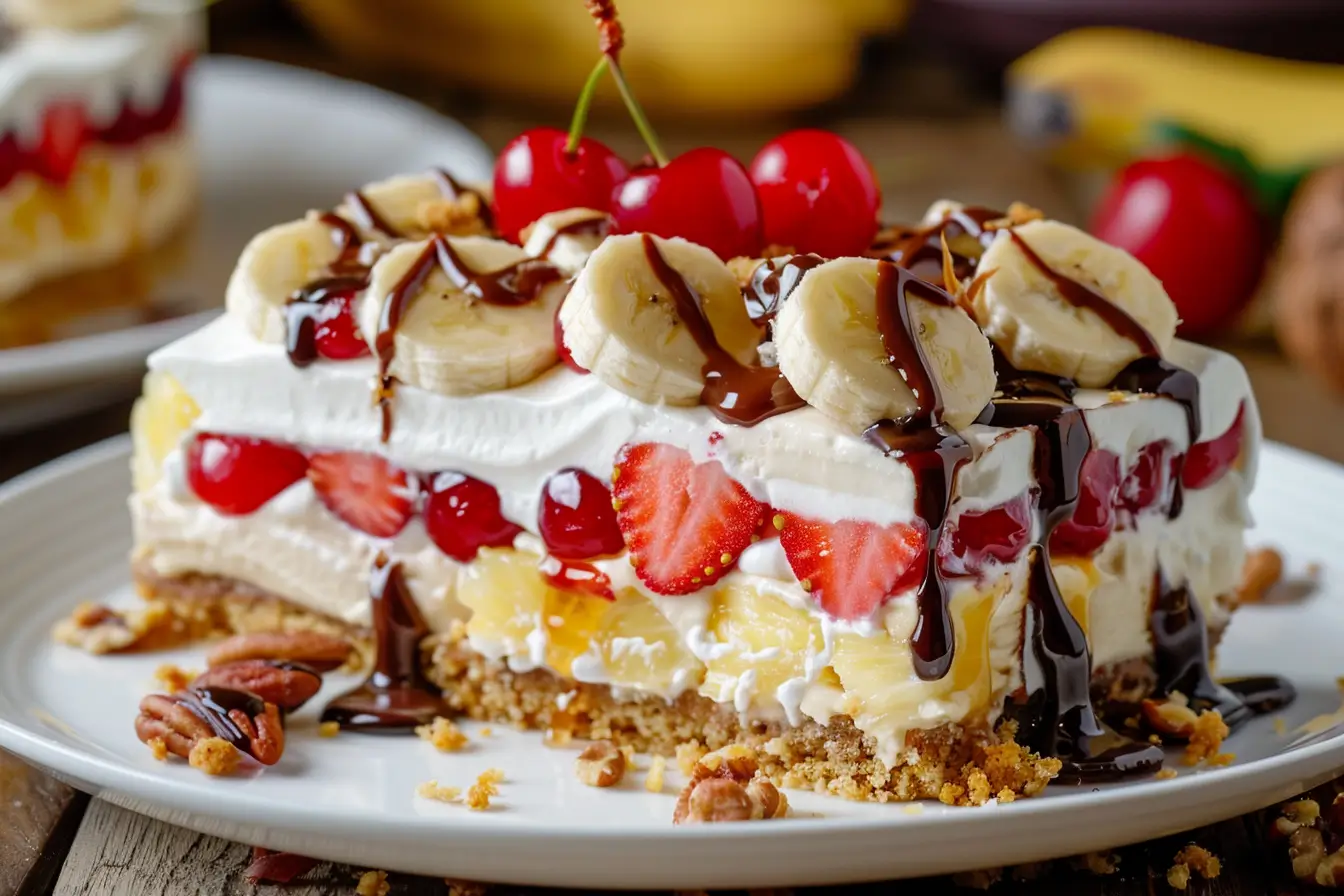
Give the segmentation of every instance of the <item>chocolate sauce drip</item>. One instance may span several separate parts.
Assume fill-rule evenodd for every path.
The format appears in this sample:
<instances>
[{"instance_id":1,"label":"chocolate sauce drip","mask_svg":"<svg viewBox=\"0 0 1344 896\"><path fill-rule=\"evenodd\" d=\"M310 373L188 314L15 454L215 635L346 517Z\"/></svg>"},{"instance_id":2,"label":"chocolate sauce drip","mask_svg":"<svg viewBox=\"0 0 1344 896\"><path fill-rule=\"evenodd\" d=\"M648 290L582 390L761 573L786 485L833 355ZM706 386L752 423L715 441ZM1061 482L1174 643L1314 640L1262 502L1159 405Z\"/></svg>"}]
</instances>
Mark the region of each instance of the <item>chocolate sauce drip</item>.
<instances>
[{"instance_id":1,"label":"chocolate sauce drip","mask_svg":"<svg viewBox=\"0 0 1344 896\"><path fill-rule=\"evenodd\" d=\"M668 292L677 314L706 358L702 371L704 382L700 400L722 421L750 427L769 417L802 407L805 403L795 392L777 368L741 363L720 346L710 323L704 314L699 296L694 289L666 260L649 234L643 234L642 239L645 254L652 271Z\"/></svg>"},{"instance_id":2,"label":"chocolate sauce drip","mask_svg":"<svg viewBox=\"0 0 1344 896\"><path fill-rule=\"evenodd\" d=\"M973 274L980 257L995 232L983 229L986 222L1004 218L1004 213L981 207L967 207L951 213L937 223L924 227L901 231L885 242L873 246L868 254L900 265L927 282L943 284L942 241L947 240L956 276L963 279Z\"/></svg>"},{"instance_id":3,"label":"chocolate sauce drip","mask_svg":"<svg viewBox=\"0 0 1344 896\"><path fill-rule=\"evenodd\" d=\"M447 199L457 199L466 195L474 195L478 201L478 213L481 220L487 230L494 231L493 211L487 197L478 190L463 184L457 180L445 170L440 168L436 168L431 171L442 193Z\"/></svg>"},{"instance_id":4,"label":"chocolate sauce drip","mask_svg":"<svg viewBox=\"0 0 1344 896\"><path fill-rule=\"evenodd\" d=\"M1283 677L1271 675L1224 679L1218 682L1238 697L1254 714L1265 714L1279 710L1291 704L1297 698L1297 691L1294 685Z\"/></svg>"},{"instance_id":5,"label":"chocolate sauce drip","mask_svg":"<svg viewBox=\"0 0 1344 896\"><path fill-rule=\"evenodd\" d=\"M1092 311L1117 334L1133 343L1144 357L1160 357L1160 349L1150 333L1137 321L1122 308L1094 289L1056 271L1045 262L1015 230L1009 229L1009 235L1019 250L1044 276L1051 280L1062 297L1071 305Z\"/></svg>"},{"instance_id":6,"label":"chocolate sauce drip","mask_svg":"<svg viewBox=\"0 0 1344 896\"><path fill-rule=\"evenodd\" d=\"M757 323L763 326L774 318L779 309L799 283L806 272L824 263L826 259L811 253L791 256L781 261L769 258L756 268L749 283L743 292L749 316Z\"/></svg>"},{"instance_id":7,"label":"chocolate sauce drip","mask_svg":"<svg viewBox=\"0 0 1344 896\"><path fill-rule=\"evenodd\" d=\"M295 293L287 300L284 310L286 325L286 349L291 365L302 368L308 366L319 358L316 342L317 325L330 311L328 306L367 286L367 278L359 276L334 276L314 281Z\"/></svg>"},{"instance_id":8,"label":"chocolate sauce drip","mask_svg":"<svg viewBox=\"0 0 1344 896\"><path fill-rule=\"evenodd\" d=\"M428 277L436 267L440 268L457 288L475 300L507 307L517 307L533 301L544 286L562 278L559 270L545 261L527 259L493 272L477 272L468 267L444 236L434 236L391 291L383 305L374 347L378 362L379 389L377 399L381 414L381 438L384 443L390 438L392 426L392 403L396 383L389 371L395 356L395 335L409 303L420 291Z\"/></svg>"},{"instance_id":9,"label":"chocolate sauce drip","mask_svg":"<svg viewBox=\"0 0 1344 896\"><path fill-rule=\"evenodd\" d=\"M596 236L604 239L610 232L613 222L610 216L599 216L583 218L571 222L556 229L538 253L540 258L548 258L560 238L564 236Z\"/></svg>"},{"instance_id":10,"label":"chocolate sauce drip","mask_svg":"<svg viewBox=\"0 0 1344 896\"><path fill-rule=\"evenodd\" d=\"M229 717L230 710L240 710L250 719L255 719L264 713L265 703L257 696L248 692L221 687L201 687L173 695L175 700L209 725L216 736L227 741L244 753L251 754L251 740L246 732Z\"/></svg>"},{"instance_id":11,"label":"chocolate sauce drip","mask_svg":"<svg viewBox=\"0 0 1344 896\"><path fill-rule=\"evenodd\" d=\"M1171 399L1182 407L1187 421L1188 443L1191 447L1199 440L1201 432L1200 408L1200 384L1196 375L1159 357L1144 357L1135 360L1120 372L1112 382L1112 389L1158 395ZM1185 455L1178 459L1172 478L1172 491L1168 512L1169 519L1177 519L1183 508L1183 489L1181 472L1184 465Z\"/></svg>"},{"instance_id":12,"label":"chocolate sauce drip","mask_svg":"<svg viewBox=\"0 0 1344 896\"><path fill-rule=\"evenodd\" d=\"M911 638L915 672L924 680L938 680L946 675L954 658L955 642L946 580L937 560L937 551L952 496L952 487L957 469L973 455L969 444L942 421L943 400L909 308L910 295L939 306L955 307L954 298L906 269L882 260L878 266L876 289L877 326L888 363L900 374L916 399L916 411L901 420L882 420L865 430L864 438L889 456L904 461L914 477L916 512L929 528L924 575L917 592L917 622Z\"/></svg>"},{"instance_id":13,"label":"chocolate sauce drip","mask_svg":"<svg viewBox=\"0 0 1344 896\"><path fill-rule=\"evenodd\" d=\"M363 733L403 733L450 712L439 691L424 677L421 667L420 644L430 632L405 583L400 564L379 555L371 571L370 586L376 653L373 671L361 686L329 703L322 713L322 721L336 721L343 729Z\"/></svg>"},{"instance_id":14,"label":"chocolate sauce drip","mask_svg":"<svg viewBox=\"0 0 1344 896\"><path fill-rule=\"evenodd\" d=\"M333 212L324 212L318 217L320 222L332 228L334 240L338 248L338 258L328 266L332 273L367 276L369 266L361 256L364 244L355 227L347 220Z\"/></svg>"},{"instance_id":15,"label":"chocolate sauce drip","mask_svg":"<svg viewBox=\"0 0 1344 896\"><path fill-rule=\"evenodd\" d=\"M1216 682L1211 675L1207 628L1199 603L1189 592L1187 587L1170 585L1159 568L1154 580L1150 622L1157 679L1154 696L1160 699L1176 691L1187 697L1191 708L1197 712L1211 709L1219 711L1228 727L1237 727L1255 713L1251 705L1230 688ZM1257 702L1268 699L1262 696Z\"/></svg>"},{"instance_id":16,"label":"chocolate sauce drip","mask_svg":"<svg viewBox=\"0 0 1344 896\"><path fill-rule=\"evenodd\" d=\"M378 231L392 238L400 238L404 235L399 230L386 220L360 191L354 190L347 194L346 201L350 206L358 224L365 229Z\"/></svg>"}]
</instances>

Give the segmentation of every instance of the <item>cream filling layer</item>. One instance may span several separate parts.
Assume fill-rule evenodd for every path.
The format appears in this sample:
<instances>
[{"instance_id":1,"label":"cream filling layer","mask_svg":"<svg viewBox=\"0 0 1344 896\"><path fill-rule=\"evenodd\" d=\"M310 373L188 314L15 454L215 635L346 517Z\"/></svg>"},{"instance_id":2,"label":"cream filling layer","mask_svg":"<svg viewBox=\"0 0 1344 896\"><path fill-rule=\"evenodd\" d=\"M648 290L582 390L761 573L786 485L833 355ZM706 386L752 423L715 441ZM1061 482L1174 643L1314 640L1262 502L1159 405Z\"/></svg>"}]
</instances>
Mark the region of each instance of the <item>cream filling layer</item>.
<instances>
[{"instance_id":1,"label":"cream filling layer","mask_svg":"<svg viewBox=\"0 0 1344 896\"><path fill-rule=\"evenodd\" d=\"M112 264L134 252L150 248L166 240L181 223L194 204L197 193L196 153L189 130L181 128L167 134L148 137L126 148L93 144L83 149L77 169L64 187L55 187L36 174L22 173L0 192L0 302L14 298L40 281Z\"/></svg>"}]
</instances>

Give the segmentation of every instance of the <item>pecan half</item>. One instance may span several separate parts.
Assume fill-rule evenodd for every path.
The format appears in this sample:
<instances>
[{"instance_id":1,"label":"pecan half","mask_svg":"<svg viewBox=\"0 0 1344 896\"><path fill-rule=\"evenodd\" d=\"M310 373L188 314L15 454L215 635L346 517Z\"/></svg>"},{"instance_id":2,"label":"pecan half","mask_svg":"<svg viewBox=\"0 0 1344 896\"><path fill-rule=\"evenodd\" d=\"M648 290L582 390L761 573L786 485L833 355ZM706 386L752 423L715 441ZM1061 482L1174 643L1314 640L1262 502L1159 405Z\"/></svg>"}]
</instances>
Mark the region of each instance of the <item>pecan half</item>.
<instances>
[{"instance_id":1,"label":"pecan half","mask_svg":"<svg viewBox=\"0 0 1344 896\"><path fill-rule=\"evenodd\" d=\"M679 796L673 818L675 824L771 819L785 817L790 809L787 800L771 782L759 776L757 756L753 750L740 746L729 746L701 757L693 769L687 784Z\"/></svg>"},{"instance_id":2,"label":"pecan half","mask_svg":"<svg viewBox=\"0 0 1344 896\"><path fill-rule=\"evenodd\" d=\"M284 732L278 706L246 692L218 687L196 689L172 695L152 694L142 699L135 727L138 738L148 744L158 738L172 755L190 759L193 748L209 738L221 738L265 765L273 765L280 759L284 749Z\"/></svg>"},{"instance_id":3,"label":"pecan half","mask_svg":"<svg viewBox=\"0 0 1344 896\"><path fill-rule=\"evenodd\" d=\"M312 631L241 634L234 636L217 645L206 657L209 668L247 660L286 660L302 663L319 672L328 672L345 664L353 651L353 646L347 639Z\"/></svg>"},{"instance_id":4,"label":"pecan half","mask_svg":"<svg viewBox=\"0 0 1344 896\"><path fill-rule=\"evenodd\" d=\"M244 660L210 668L191 683L192 688L221 687L253 693L266 702L275 704L282 712L294 712L314 696L322 686L322 675L305 664L276 660Z\"/></svg>"},{"instance_id":5,"label":"pecan half","mask_svg":"<svg viewBox=\"0 0 1344 896\"><path fill-rule=\"evenodd\" d=\"M213 735L213 729L201 718L172 696L151 693L141 701L135 727L137 738L149 745L156 737L166 746L169 753L184 759L188 758L192 748L196 743Z\"/></svg>"}]
</instances>

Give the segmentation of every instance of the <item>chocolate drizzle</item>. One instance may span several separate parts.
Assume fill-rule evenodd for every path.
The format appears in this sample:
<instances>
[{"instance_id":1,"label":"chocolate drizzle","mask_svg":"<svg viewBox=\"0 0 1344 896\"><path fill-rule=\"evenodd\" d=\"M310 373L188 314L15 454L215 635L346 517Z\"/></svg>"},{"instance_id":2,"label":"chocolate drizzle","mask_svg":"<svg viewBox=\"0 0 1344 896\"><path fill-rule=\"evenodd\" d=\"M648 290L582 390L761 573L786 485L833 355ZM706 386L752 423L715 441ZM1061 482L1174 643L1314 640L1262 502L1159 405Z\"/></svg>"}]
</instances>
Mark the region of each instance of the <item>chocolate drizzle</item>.
<instances>
[{"instance_id":1,"label":"chocolate drizzle","mask_svg":"<svg viewBox=\"0 0 1344 896\"><path fill-rule=\"evenodd\" d=\"M441 168L433 168L432 173L441 192L448 199L458 199L464 196L469 195L476 197L478 206L477 211L482 223L487 230L494 231L493 211L487 197L478 190L463 184L455 179L445 170Z\"/></svg>"},{"instance_id":2,"label":"chocolate drizzle","mask_svg":"<svg viewBox=\"0 0 1344 896\"><path fill-rule=\"evenodd\" d=\"M766 259L754 270L750 281L743 292L749 316L759 325L763 326L773 320L779 309L800 282L806 272L825 263L825 258L810 253L791 256L782 260Z\"/></svg>"},{"instance_id":3,"label":"chocolate drizzle","mask_svg":"<svg viewBox=\"0 0 1344 896\"><path fill-rule=\"evenodd\" d=\"M173 699L209 725L216 736L227 741L242 752L251 755L251 738L229 715L232 710L241 711L250 720L263 716L266 704L257 696L248 692L221 687L200 687L176 694Z\"/></svg>"},{"instance_id":4,"label":"chocolate drizzle","mask_svg":"<svg viewBox=\"0 0 1344 896\"><path fill-rule=\"evenodd\" d=\"M988 222L1005 218L1002 212L980 207L967 207L950 213L937 223L928 226L897 231L869 250L869 255L898 264L928 282L939 284L943 283L943 264L942 243L946 240L956 276L963 279L974 273L980 257L996 231L984 229Z\"/></svg>"},{"instance_id":5,"label":"chocolate drizzle","mask_svg":"<svg viewBox=\"0 0 1344 896\"><path fill-rule=\"evenodd\" d=\"M612 219L606 215L595 215L591 217L580 218L556 228L538 254L542 258L547 258L556 246L559 239L565 236L595 236L603 239L608 235L613 225Z\"/></svg>"},{"instance_id":6,"label":"chocolate drizzle","mask_svg":"<svg viewBox=\"0 0 1344 896\"><path fill-rule=\"evenodd\" d=\"M316 333L317 325L330 313L332 304L367 286L370 266L364 256L364 243L354 225L332 212L325 212L317 220L332 228L333 239L338 251L337 257L328 267L328 275L311 282L290 296L284 308L286 327L286 350L291 363L297 367L305 367L317 360Z\"/></svg>"},{"instance_id":7,"label":"chocolate drizzle","mask_svg":"<svg viewBox=\"0 0 1344 896\"><path fill-rule=\"evenodd\" d=\"M395 336L410 302L420 291L435 268L441 269L457 289L473 300L506 307L516 307L534 301L543 287L562 278L560 271L548 262L529 258L492 272L477 272L468 266L444 236L435 234L389 293L382 307L374 348L378 363L379 388L377 398L382 420L381 438L384 443L390 438L392 426L392 410L396 381L389 371L395 356Z\"/></svg>"},{"instance_id":8,"label":"chocolate drizzle","mask_svg":"<svg viewBox=\"0 0 1344 896\"><path fill-rule=\"evenodd\" d=\"M378 231L391 238L398 238L402 236L401 232L383 217L364 195L361 191L355 190L347 194L346 202L350 207L358 225L367 230Z\"/></svg>"},{"instance_id":9,"label":"chocolate drizzle","mask_svg":"<svg viewBox=\"0 0 1344 896\"><path fill-rule=\"evenodd\" d=\"M678 317L706 358L702 368L704 383L700 400L722 421L750 427L769 417L799 408L805 405L777 368L741 363L719 344L696 291L667 261L650 235L644 233L641 237L646 258L654 274L668 292Z\"/></svg>"},{"instance_id":10,"label":"chocolate drizzle","mask_svg":"<svg viewBox=\"0 0 1344 896\"><path fill-rule=\"evenodd\" d=\"M400 564L380 554L374 563L370 578L370 590L376 650L374 669L364 684L329 703L322 713L321 721L336 721L343 729L364 733L402 733L450 712L439 691L424 676L421 665L420 644L430 632L406 585Z\"/></svg>"}]
</instances>

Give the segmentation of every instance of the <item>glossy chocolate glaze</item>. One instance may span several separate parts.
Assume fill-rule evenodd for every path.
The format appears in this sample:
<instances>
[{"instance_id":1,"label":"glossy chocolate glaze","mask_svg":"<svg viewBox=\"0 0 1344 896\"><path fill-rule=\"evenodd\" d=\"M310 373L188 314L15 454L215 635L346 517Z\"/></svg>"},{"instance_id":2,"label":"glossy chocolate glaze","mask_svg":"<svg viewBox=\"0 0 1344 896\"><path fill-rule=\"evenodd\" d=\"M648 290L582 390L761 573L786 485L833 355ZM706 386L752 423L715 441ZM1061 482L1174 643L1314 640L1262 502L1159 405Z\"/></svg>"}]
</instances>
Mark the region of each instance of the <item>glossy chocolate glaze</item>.
<instances>
[{"instance_id":1,"label":"glossy chocolate glaze","mask_svg":"<svg viewBox=\"0 0 1344 896\"><path fill-rule=\"evenodd\" d=\"M251 738L229 715L230 711L239 710L252 721L264 713L265 703L257 696L249 692L220 687L202 687L175 694L172 698L207 723L217 737L227 741L242 752L251 755Z\"/></svg>"},{"instance_id":2,"label":"glossy chocolate glaze","mask_svg":"<svg viewBox=\"0 0 1344 896\"><path fill-rule=\"evenodd\" d=\"M582 218L571 222L556 229L544 245L538 256L542 258L548 258L560 238L566 236L595 236L603 239L609 234L614 222L609 216L602 215L589 218Z\"/></svg>"},{"instance_id":3,"label":"glossy chocolate glaze","mask_svg":"<svg viewBox=\"0 0 1344 896\"><path fill-rule=\"evenodd\" d=\"M380 555L375 562L369 578L376 651L373 672L361 686L331 701L323 711L321 720L338 722L342 729L362 733L405 733L440 716L448 716L450 712L438 689L427 680L422 672L420 644L430 632L406 585L400 564Z\"/></svg>"},{"instance_id":4,"label":"glossy chocolate glaze","mask_svg":"<svg viewBox=\"0 0 1344 896\"><path fill-rule=\"evenodd\" d=\"M710 323L702 311L700 298L694 289L666 260L649 234L641 236L646 258L654 274L667 291L679 319L689 332L706 359L702 368L704 383L700 400L720 419L728 423L751 426L769 417L796 409L805 405L777 368L741 363L720 346Z\"/></svg>"},{"instance_id":5,"label":"glossy chocolate glaze","mask_svg":"<svg viewBox=\"0 0 1344 896\"><path fill-rule=\"evenodd\" d=\"M794 255L781 259L766 259L754 270L750 281L743 291L749 316L761 326L771 322L781 306L801 281L806 272L825 263L826 259L811 253Z\"/></svg>"},{"instance_id":6,"label":"glossy chocolate glaze","mask_svg":"<svg viewBox=\"0 0 1344 896\"><path fill-rule=\"evenodd\" d=\"M293 293L287 300L284 310L286 326L286 352L295 367L306 367L318 359L316 343L316 326L326 312L326 305L351 291L363 289L368 283L369 267L364 256L364 243L354 225L332 212L325 212L317 220L332 229L333 240L338 250L338 256L328 267L327 275L319 278Z\"/></svg>"},{"instance_id":7,"label":"glossy chocolate glaze","mask_svg":"<svg viewBox=\"0 0 1344 896\"><path fill-rule=\"evenodd\" d=\"M983 229L986 222L1004 219L1004 213L983 207L967 207L951 213L935 224L899 231L887 240L872 247L868 254L900 265L930 283L943 284L943 263L942 242L946 240L956 276L963 279L972 275L984 250L996 232Z\"/></svg>"},{"instance_id":8,"label":"glossy chocolate glaze","mask_svg":"<svg viewBox=\"0 0 1344 896\"><path fill-rule=\"evenodd\" d=\"M402 233L382 216L362 192L356 189L346 195L345 200L350 207L357 224L367 230L378 231L391 238L402 238Z\"/></svg>"}]
</instances>

